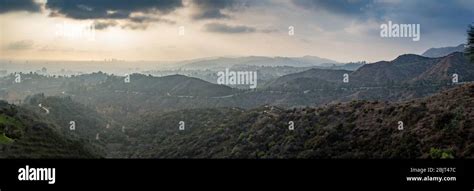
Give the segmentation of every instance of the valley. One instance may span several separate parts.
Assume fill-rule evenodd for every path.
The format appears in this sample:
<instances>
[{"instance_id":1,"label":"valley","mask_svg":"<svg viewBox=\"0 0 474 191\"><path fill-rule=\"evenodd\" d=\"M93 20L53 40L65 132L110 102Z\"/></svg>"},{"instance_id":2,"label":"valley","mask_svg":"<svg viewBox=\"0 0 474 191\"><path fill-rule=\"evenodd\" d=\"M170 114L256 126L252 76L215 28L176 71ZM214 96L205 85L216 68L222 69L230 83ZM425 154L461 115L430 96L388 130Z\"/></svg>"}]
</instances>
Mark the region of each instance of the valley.
<instances>
[{"instance_id":1,"label":"valley","mask_svg":"<svg viewBox=\"0 0 474 191\"><path fill-rule=\"evenodd\" d=\"M13 157L20 149L38 150L38 154L21 156L31 158L58 157L77 157L71 153L65 154L61 147L77 147L73 144L80 144L84 147L81 156L112 158L437 158L442 157L473 158L473 146L471 142L473 134L473 95L474 66L465 59L462 53L455 53L439 58L430 58L413 55L403 55L390 62L383 61L365 65L354 71L334 69L322 69L314 68L274 78L252 90L230 87L183 75L172 75L159 77L133 73L126 84L123 77L100 72L69 77L59 76L46 76L34 73L22 74L22 83L14 83L14 75L3 77L0 81L2 85L1 98L8 101L22 100L21 104L11 105L5 102L2 107L30 113L38 118L30 119L18 114L11 115L4 119L15 118L14 122L3 122L2 157ZM54 154L46 154L48 143L36 145L32 142L37 135L24 126L24 120L49 132L48 137L60 137L70 144L54 146ZM452 73L459 76L458 83L452 83ZM347 82L342 81L345 74L349 77ZM182 121L186 128L179 130ZM69 129L72 122L75 126L74 130ZM405 127L399 130L400 123Z\"/></svg>"}]
</instances>

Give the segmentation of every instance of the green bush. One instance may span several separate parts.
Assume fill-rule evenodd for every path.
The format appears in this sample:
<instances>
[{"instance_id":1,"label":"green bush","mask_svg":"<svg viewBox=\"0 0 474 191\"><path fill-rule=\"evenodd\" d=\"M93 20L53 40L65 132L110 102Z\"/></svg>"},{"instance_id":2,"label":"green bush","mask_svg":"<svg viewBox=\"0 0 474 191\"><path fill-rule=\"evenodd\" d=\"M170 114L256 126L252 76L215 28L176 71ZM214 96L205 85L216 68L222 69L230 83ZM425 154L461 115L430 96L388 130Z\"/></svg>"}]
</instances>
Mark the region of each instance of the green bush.
<instances>
[{"instance_id":1,"label":"green bush","mask_svg":"<svg viewBox=\"0 0 474 191\"><path fill-rule=\"evenodd\" d=\"M443 149L431 148L430 151L430 157L433 159L454 159L453 152L451 149Z\"/></svg>"}]
</instances>

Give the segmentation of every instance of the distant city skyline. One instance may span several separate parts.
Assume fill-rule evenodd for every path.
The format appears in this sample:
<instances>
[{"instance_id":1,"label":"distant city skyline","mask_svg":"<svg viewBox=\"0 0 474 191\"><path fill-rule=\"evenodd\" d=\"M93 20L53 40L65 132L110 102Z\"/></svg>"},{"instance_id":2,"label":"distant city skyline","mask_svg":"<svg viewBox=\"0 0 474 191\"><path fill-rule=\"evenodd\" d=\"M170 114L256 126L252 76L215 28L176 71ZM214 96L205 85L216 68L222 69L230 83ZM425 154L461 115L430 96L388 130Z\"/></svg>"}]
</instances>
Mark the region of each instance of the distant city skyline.
<instances>
[{"instance_id":1,"label":"distant city skyline","mask_svg":"<svg viewBox=\"0 0 474 191\"><path fill-rule=\"evenodd\" d=\"M84 0L0 0L0 59L29 60L81 60L85 61L111 59L131 61L177 61L211 57L240 56L299 57L308 55L335 60L341 62L361 61L374 62L381 60L391 60L402 54L412 53L420 54L427 49L434 47L455 46L466 42L466 27L474 21L474 1L466 0L454 0L447 3L441 0L426 1L420 0L336 0L332 1L316 0L264 0L260 1L244 0L172 0L164 1ZM416 24L420 26L420 40L414 41L410 38L384 38L380 37L381 25L390 22L401 24Z\"/></svg>"}]
</instances>

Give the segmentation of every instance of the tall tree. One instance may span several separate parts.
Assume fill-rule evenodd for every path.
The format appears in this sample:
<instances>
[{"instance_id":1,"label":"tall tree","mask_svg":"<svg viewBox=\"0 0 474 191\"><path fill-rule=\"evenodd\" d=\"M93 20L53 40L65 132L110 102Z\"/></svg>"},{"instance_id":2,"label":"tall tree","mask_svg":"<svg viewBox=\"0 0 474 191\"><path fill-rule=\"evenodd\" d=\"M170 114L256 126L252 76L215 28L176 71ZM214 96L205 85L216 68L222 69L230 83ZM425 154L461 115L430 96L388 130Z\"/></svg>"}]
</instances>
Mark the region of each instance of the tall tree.
<instances>
[{"instance_id":1,"label":"tall tree","mask_svg":"<svg viewBox=\"0 0 474 191\"><path fill-rule=\"evenodd\" d=\"M471 63L474 63L474 25L470 25L468 31L468 40L466 52L469 59L470 59Z\"/></svg>"}]
</instances>

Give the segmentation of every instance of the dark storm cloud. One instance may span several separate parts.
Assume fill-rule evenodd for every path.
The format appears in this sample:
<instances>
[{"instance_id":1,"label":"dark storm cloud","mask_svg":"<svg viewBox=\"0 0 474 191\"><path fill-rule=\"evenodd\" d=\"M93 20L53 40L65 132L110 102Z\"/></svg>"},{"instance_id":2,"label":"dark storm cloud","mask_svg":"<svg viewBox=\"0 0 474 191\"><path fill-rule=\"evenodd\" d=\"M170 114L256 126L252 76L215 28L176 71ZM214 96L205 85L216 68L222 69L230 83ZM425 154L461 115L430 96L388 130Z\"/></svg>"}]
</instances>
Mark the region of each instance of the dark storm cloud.
<instances>
[{"instance_id":1,"label":"dark storm cloud","mask_svg":"<svg viewBox=\"0 0 474 191\"><path fill-rule=\"evenodd\" d=\"M388 7L386 10L384 19L398 20L399 22L412 23L420 23L424 29L424 33L431 33L440 30L455 30L464 31L467 25L473 21L474 15L474 1L454 0L448 2L441 0L436 0L424 1L418 0L410 1L406 0L401 3L397 7L389 9Z\"/></svg>"},{"instance_id":2,"label":"dark storm cloud","mask_svg":"<svg viewBox=\"0 0 474 191\"><path fill-rule=\"evenodd\" d=\"M51 10L50 16L55 17L64 17L81 20L90 19L94 19L94 25L96 30L103 30L120 24L116 20L121 20L120 25L123 28L134 29L146 29L151 22L161 22L171 24L175 23L173 21L161 18L158 17L169 13L184 6L182 0L136 0L132 1L128 0L48 0L46 4L47 9ZM134 13L140 13L139 16L132 14Z\"/></svg>"},{"instance_id":3,"label":"dark storm cloud","mask_svg":"<svg viewBox=\"0 0 474 191\"><path fill-rule=\"evenodd\" d=\"M252 2L248 0L193 0L193 3L198 7L198 11L197 13L193 15L193 19L197 20L206 19L216 19L229 18L230 16L224 13L224 10L233 11L238 10L242 8L250 6Z\"/></svg>"},{"instance_id":4,"label":"dark storm cloud","mask_svg":"<svg viewBox=\"0 0 474 191\"><path fill-rule=\"evenodd\" d=\"M173 24L177 24L174 21L166 19L153 17L145 16L137 16L135 17L131 17L125 22L120 23L115 20L108 19L106 20L95 20L93 24L94 25L94 29L99 30L104 30L110 27L120 26L122 28L126 29L139 30L143 30L147 29L150 24L160 22L158 23Z\"/></svg>"},{"instance_id":5,"label":"dark storm cloud","mask_svg":"<svg viewBox=\"0 0 474 191\"><path fill-rule=\"evenodd\" d=\"M193 16L194 19L213 19L228 18L228 16L223 13L222 14L222 10L227 8L231 8L236 5L236 3L239 1L235 0L193 0L193 3L199 8L198 12L194 15Z\"/></svg>"},{"instance_id":6,"label":"dark storm cloud","mask_svg":"<svg viewBox=\"0 0 474 191\"><path fill-rule=\"evenodd\" d=\"M40 5L39 5L32 0L0 0L0 14L9 12L20 11L35 12L39 12L40 10Z\"/></svg>"},{"instance_id":7,"label":"dark storm cloud","mask_svg":"<svg viewBox=\"0 0 474 191\"><path fill-rule=\"evenodd\" d=\"M349 14L347 15L356 14L360 14L364 12L371 4L374 1L370 0L293 0L293 3L297 5L298 6L308 9L313 9L319 11L327 11L342 14Z\"/></svg>"},{"instance_id":8,"label":"dark storm cloud","mask_svg":"<svg viewBox=\"0 0 474 191\"><path fill-rule=\"evenodd\" d=\"M257 31L257 29L252 27L240 25L234 26L228 25L226 24L216 23L205 24L205 30L209 32L218 33L234 34L239 33L252 33Z\"/></svg>"},{"instance_id":9,"label":"dark storm cloud","mask_svg":"<svg viewBox=\"0 0 474 191\"><path fill-rule=\"evenodd\" d=\"M157 22L171 24L176 24L176 22L174 21L162 18L153 17L147 16L136 16L134 17L130 17L129 20L135 23L140 23L144 24L153 22Z\"/></svg>"},{"instance_id":10,"label":"dark storm cloud","mask_svg":"<svg viewBox=\"0 0 474 191\"><path fill-rule=\"evenodd\" d=\"M128 0L48 0L45 7L53 11L52 15L63 15L70 18L77 19L128 19L132 13L143 13L158 12L162 14L165 14L183 6L182 0L136 0L132 1Z\"/></svg>"},{"instance_id":11,"label":"dark storm cloud","mask_svg":"<svg viewBox=\"0 0 474 191\"><path fill-rule=\"evenodd\" d=\"M311 10L317 12L325 12L331 14L345 16L349 19L355 19L360 21L371 20L379 22L385 22L389 20L400 23L412 23L421 24L424 34L438 30L459 30L465 28L470 23L474 17L474 2L465 0L453 0L448 2L444 0L355 0L292 0L293 4L304 9Z\"/></svg>"}]
</instances>

